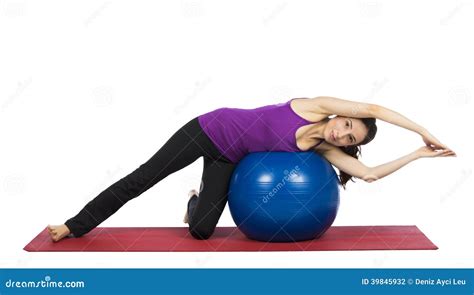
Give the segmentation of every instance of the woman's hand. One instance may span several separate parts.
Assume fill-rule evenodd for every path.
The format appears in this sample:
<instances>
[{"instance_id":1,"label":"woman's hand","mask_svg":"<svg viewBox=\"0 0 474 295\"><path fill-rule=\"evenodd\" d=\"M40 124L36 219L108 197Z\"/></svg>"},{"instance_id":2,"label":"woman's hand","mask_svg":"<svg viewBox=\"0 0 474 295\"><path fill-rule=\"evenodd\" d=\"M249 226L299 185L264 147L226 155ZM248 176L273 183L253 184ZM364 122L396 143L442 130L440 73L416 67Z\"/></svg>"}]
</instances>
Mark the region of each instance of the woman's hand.
<instances>
[{"instance_id":1,"label":"woman's hand","mask_svg":"<svg viewBox=\"0 0 474 295\"><path fill-rule=\"evenodd\" d=\"M428 146L425 146L421 147L415 151L416 155L420 158L427 157L439 157L456 156L456 155L452 150L448 149L436 149L432 147Z\"/></svg>"},{"instance_id":2,"label":"woman's hand","mask_svg":"<svg viewBox=\"0 0 474 295\"><path fill-rule=\"evenodd\" d=\"M450 149L445 145L443 144L436 138L430 133L426 130L425 130L419 134L421 135L423 140L428 147L431 147L437 149Z\"/></svg>"}]
</instances>

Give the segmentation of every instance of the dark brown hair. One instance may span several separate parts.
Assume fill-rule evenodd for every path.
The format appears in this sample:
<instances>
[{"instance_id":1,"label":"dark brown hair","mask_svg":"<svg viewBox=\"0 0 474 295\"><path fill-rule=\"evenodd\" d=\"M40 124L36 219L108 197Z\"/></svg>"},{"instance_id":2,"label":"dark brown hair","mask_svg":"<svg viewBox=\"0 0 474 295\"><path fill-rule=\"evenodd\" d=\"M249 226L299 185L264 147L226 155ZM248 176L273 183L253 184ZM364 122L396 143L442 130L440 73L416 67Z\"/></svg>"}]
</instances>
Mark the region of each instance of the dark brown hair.
<instances>
[{"instance_id":1,"label":"dark brown hair","mask_svg":"<svg viewBox=\"0 0 474 295\"><path fill-rule=\"evenodd\" d=\"M368 130L367 134L363 141L357 145L350 145L346 147L339 147L343 152L357 159L359 155L361 155L361 146L366 144L373 140L377 132L376 119L374 118L359 118L361 120ZM346 183L350 180L353 182L352 176L340 170L339 177L339 182L345 190Z\"/></svg>"}]
</instances>

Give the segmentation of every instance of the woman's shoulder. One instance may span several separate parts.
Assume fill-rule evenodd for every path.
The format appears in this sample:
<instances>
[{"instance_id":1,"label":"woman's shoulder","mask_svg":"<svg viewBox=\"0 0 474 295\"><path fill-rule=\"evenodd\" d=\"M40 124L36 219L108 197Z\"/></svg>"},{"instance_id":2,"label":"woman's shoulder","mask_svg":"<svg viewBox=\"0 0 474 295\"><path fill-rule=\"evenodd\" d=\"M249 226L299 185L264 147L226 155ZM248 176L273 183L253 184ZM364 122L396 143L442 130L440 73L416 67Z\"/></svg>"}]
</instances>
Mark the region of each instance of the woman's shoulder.
<instances>
[{"instance_id":1,"label":"woman's shoulder","mask_svg":"<svg viewBox=\"0 0 474 295\"><path fill-rule=\"evenodd\" d=\"M314 122L318 122L323 120L327 118L327 114L323 114L319 113L316 111L314 98L294 98L290 100L290 105L294 112L295 112L302 117L310 121Z\"/></svg>"}]
</instances>

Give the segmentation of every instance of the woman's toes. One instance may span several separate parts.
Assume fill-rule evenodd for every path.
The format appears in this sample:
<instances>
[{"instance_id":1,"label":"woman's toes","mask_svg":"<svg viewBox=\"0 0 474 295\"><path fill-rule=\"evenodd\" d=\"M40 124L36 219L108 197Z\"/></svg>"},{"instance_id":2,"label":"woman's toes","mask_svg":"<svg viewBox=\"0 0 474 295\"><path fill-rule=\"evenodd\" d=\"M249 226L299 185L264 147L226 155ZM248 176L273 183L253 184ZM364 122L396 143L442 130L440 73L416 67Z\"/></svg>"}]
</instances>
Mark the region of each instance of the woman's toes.
<instances>
[{"instance_id":1,"label":"woman's toes","mask_svg":"<svg viewBox=\"0 0 474 295\"><path fill-rule=\"evenodd\" d=\"M194 195L197 195L197 191L194 189L193 189L189 191L188 196L191 197Z\"/></svg>"}]
</instances>

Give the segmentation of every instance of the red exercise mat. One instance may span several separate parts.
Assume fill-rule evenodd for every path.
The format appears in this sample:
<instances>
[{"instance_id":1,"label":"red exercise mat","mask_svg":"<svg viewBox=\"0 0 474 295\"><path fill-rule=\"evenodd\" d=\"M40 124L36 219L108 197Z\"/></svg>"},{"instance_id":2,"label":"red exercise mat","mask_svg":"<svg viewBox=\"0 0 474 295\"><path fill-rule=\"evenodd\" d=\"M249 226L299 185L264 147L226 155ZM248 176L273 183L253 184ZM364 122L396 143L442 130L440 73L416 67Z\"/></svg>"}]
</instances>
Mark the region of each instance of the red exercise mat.
<instances>
[{"instance_id":1,"label":"red exercise mat","mask_svg":"<svg viewBox=\"0 0 474 295\"><path fill-rule=\"evenodd\" d=\"M190 235L187 227L99 227L79 238L66 238L58 242L53 242L50 238L46 228L23 248L27 251L92 251L96 252L111 251L117 252L136 251L156 252L209 251L336 251L344 250L348 251L355 250L432 250L439 249L415 226L333 226L319 239L307 241L286 243L282 242L270 243L249 240L235 227L218 227L210 239L206 240L196 240Z\"/></svg>"}]
</instances>

